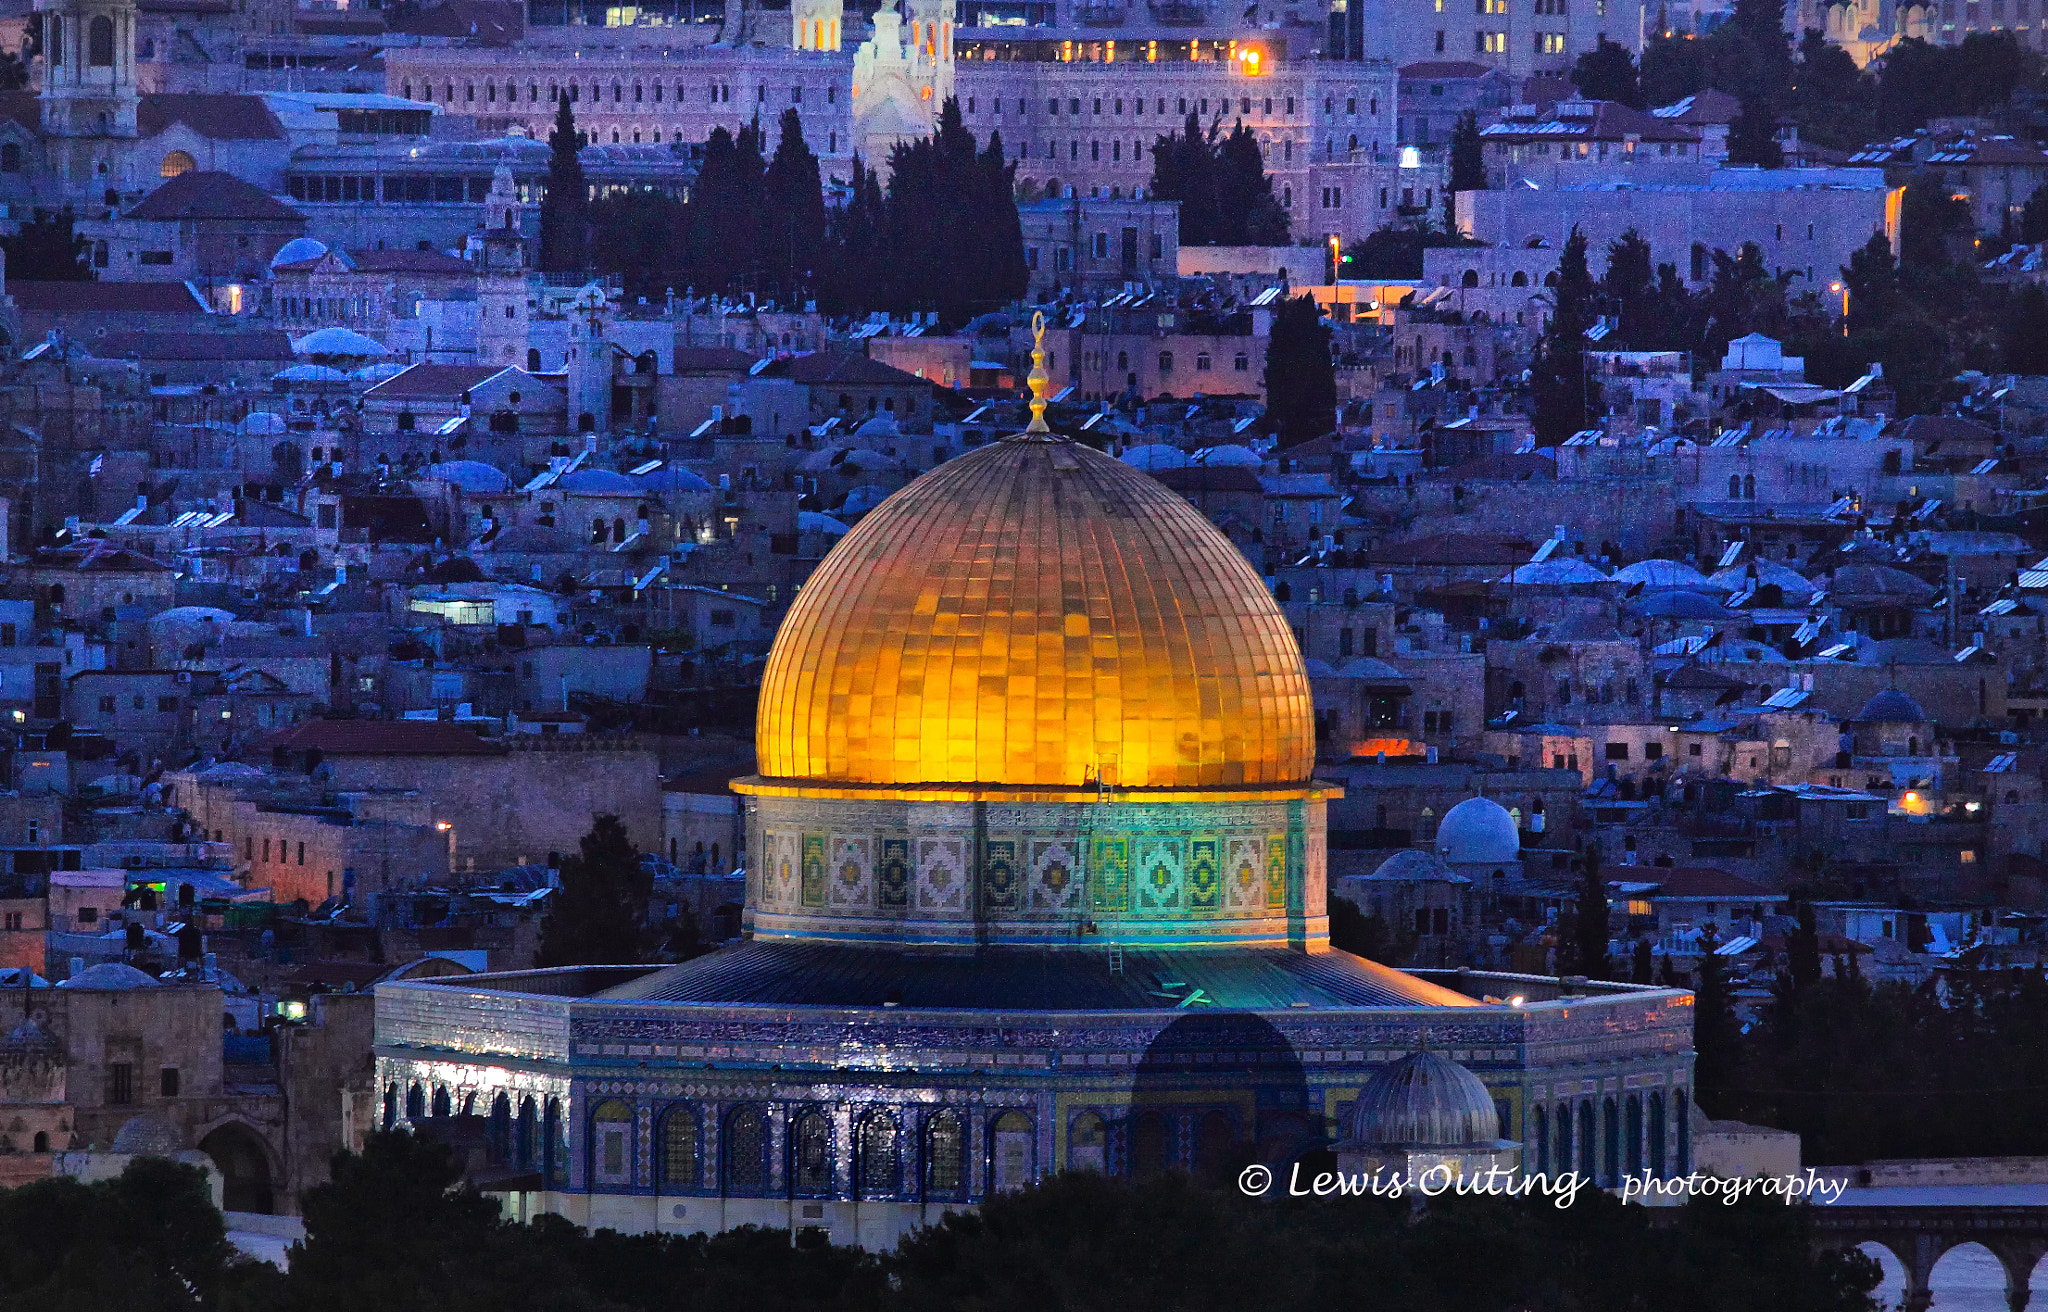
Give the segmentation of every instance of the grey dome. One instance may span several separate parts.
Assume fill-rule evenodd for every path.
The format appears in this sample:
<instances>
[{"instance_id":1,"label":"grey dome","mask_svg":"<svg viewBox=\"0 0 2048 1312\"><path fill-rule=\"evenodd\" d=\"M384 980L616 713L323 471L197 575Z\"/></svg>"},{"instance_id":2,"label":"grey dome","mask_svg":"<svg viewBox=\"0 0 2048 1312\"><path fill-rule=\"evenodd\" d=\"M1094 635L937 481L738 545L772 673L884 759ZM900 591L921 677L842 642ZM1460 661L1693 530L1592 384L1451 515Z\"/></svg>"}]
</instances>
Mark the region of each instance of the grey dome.
<instances>
[{"instance_id":1,"label":"grey dome","mask_svg":"<svg viewBox=\"0 0 2048 1312\"><path fill-rule=\"evenodd\" d=\"M562 491L594 495L637 496L642 493L642 485L626 475L609 470L596 468L584 468L562 476L556 484Z\"/></svg>"},{"instance_id":2,"label":"grey dome","mask_svg":"<svg viewBox=\"0 0 2048 1312\"><path fill-rule=\"evenodd\" d=\"M174 1157L183 1151L185 1146L178 1130L162 1118L149 1115L142 1115L130 1119L123 1124L115 1136L112 1147L112 1152L143 1156Z\"/></svg>"},{"instance_id":3,"label":"grey dome","mask_svg":"<svg viewBox=\"0 0 2048 1312\"><path fill-rule=\"evenodd\" d=\"M0 1055L61 1057L64 1053L63 1043L36 1019L26 1017L0 1040Z\"/></svg>"},{"instance_id":4,"label":"grey dome","mask_svg":"<svg viewBox=\"0 0 2048 1312\"><path fill-rule=\"evenodd\" d=\"M58 987L83 990L126 990L157 986L158 981L144 972L123 963L105 962L88 968L60 983Z\"/></svg>"},{"instance_id":5,"label":"grey dome","mask_svg":"<svg viewBox=\"0 0 2048 1312\"><path fill-rule=\"evenodd\" d=\"M1922 706L1908 694L1895 688L1881 691L1869 699L1855 718L1860 722L1926 724L1930 718Z\"/></svg>"},{"instance_id":6,"label":"grey dome","mask_svg":"<svg viewBox=\"0 0 2048 1312\"><path fill-rule=\"evenodd\" d=\"M452 483L465 492L476 493L503 493L511 490L512 482L503 471L486 462L471 460L454 460L431 465L424 471L428 477Z\"/></svg>"},{"instance_id":7,"label":"grey dome","mask_svg":"<svg viewBox=\"0 0 2048 1312\"><path fill-rule=\"evenodd\" d=\"M1438 828L1435 846L1436 853L1449 865L1505 865L1520 860L1520 834L1514 819L1505 808L1488 798L1474 797L1458 803L1446 812Z\"/></svg>"},{"instance_id":8,"label":"grey dome","mask_svg":"<svg viewBox=\"0 0 2048 1312\"><path fill-rule=\"evenodd\" d=\"M1450 871L1442 858L1432 853L1418 849L1407 849L1395 853L1380 864L1368 877L1375 880L1449 881L1458 879Z\"/></svg>"},{"instance_id":9,"label":"grey dome","mask_svg":"<svg viewBox=\"0 0 2048 1312\"><path fill-rule=\"evenodd\" d=\"M1490 1092L1469 1069L1426 1049L1408 1055L1373 1076L1352 1108L1348 1138L1356 1144L1371 1147L1450 1148L1493 1147L1500 1143L1499 1115Z\"/></svg>"}]
</instances>

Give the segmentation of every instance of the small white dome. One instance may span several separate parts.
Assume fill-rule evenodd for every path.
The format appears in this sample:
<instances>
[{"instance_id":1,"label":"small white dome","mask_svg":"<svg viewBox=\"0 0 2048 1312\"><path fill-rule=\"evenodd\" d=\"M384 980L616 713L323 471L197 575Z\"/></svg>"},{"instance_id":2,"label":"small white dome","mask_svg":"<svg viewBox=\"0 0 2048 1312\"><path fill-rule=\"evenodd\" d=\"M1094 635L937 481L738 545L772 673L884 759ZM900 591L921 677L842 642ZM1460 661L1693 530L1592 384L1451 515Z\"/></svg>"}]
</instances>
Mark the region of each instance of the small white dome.
<instances>
[{"instance_id":1,"label":"small white dome","mask_svg":"<svg viewBox=\"0 0 2048 1312\"><path fill-rule=\"evenodd\" d=\"M156 979L133 967L120 962L106 962L89 967L59 984L58 987L80 990L117 991L159 986Z\"/></svg>"},{"instance_id":2,"label":"small white dome","mask_svg":"<svg viewBox=\"0 0 2048 1312\"><path fill-rule=\"evenodd\" d=\"M287 242L274 254L269 263L270 268L275 269L282 266L314 260L328 253L330 248L324 243L309 237L298 237Z\"/></svg>"},{"instance_id":3,"label":"small white dome","mask_svg":"<svg viewBox=\"0 0 2048 1312\"><path fill-rule=\"evenodd\" d=\"M1445 813L1437 831L1436 852L1450 866L1471 865L1504 866L1519 860L1520 834L1514 819L1505 808L1488 798L1474 797L1456 804Z\"/></svg>"}]
</instances>

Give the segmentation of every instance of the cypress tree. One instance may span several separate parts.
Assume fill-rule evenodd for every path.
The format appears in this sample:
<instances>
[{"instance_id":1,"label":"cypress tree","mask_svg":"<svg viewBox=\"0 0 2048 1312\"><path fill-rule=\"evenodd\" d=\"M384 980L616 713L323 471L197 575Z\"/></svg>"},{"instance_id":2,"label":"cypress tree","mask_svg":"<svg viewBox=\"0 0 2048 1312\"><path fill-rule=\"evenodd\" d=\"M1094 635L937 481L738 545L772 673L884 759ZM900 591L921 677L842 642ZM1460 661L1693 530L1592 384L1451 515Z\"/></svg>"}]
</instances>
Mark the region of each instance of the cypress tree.
<instances>
[{"instance_id":1,"label":"cypress tree","mask_svg":"<svg viewBox=\"0 0 2048 1312\"><path fill-rule=\"evenodd\" d=\"M1283 447L1318 438L1335 427L1336 395L1331 347L1331 332L1312 296L1304 295L1282 301L1275 312L1270 332L1264 378L1267 398L1267 413Z\"/></svg>"},{"instance_id":2,"label":"cypress tree","mask_svg":"<svg viewBox=\"0 0 2048 1312\"><path fill-rule=\"evenodd\" d=\"M798 111L794 107L785 110L779 122L779 141L765 172L764 196L769 242L765 263L777 288L793 300L799 300L825 256L827 220L818 161L805 140Z\"/></svg>"},{"instance_id":3,"label":"cypress tree","mask_svg":"<svg viewBox=\"0 0 2048 1312\"><path fill-rule=\"evenodd\" d=\"M1608 955L1610 908L1598 850L1590 845L1584 858L1581 885L1575 907L1574 931L1579 971L1589 979L1600 980L1610 978L1611 966Z\"/></svg>"},{"instance_id":4,"label":"cypress tree","mask_svg":"<svg viewBox=\"0 0 2048 1312\"><path fill-rule=\"evenodd\" d=\"M587 266L587 230L589 214L589 194L579 155L582 142L567 95L559 96L555 123L549 139L551 152L540 222L540 269L552 273L581 273Z\"/></svg>"},{"instance_id":5,"label":"cypress tree","mask_svg":"<svg viewBox=\"0 0 2048 1312\"><path fill-rule=\"evenodd\" d=\"M1555 447L1588 425L1597 412L1597 390L1588 377L1585 356L1587 331L1593 326L1593 284L1586 261L1587 240L1575 224L1561 258L1549 321L1540 337L1532 369L1531 390L1535 404L1534 427L1538 444Z\"/></svg>"},{"instance_id":6,"label":"cypress tree","mask_svg":"<svg viewBox=\"0 0 2048 1312\"><path fill-rule=\"evenodd\" d=\"M1454 191L1486 190L1488 186L1484 155L1484 145L1475 111L1465 111L1455 123L1450 145L1450 175L1449 190Z\"/></svg>"}]
</instances>

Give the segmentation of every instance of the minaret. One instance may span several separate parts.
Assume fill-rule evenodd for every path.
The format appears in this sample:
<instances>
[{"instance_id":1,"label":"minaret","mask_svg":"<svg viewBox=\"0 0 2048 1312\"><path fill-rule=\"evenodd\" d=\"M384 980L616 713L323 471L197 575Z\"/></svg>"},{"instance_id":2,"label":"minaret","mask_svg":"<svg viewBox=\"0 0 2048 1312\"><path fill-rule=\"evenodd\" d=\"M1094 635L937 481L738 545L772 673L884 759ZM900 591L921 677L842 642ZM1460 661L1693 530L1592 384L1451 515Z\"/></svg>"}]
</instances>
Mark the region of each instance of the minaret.
<instances>
[{"instance_id":1,"label":"minaret","mask_svg":"<svg viewBox=\"0 0 2048 1312\"><path fill-rule=\"evenodd\" d=\"M485 202L485 229L472 247L478 270L478 359L480 363L526 366L529 341L529 292L525 240L520 227L520 206L512 175L507 165L498 166Z\"/></svg>"},{"instance_id":2,"label":"minaret","mask_svg":"<svg viewBox=\"0 0 2048 1312\"><path fill-rule=\"evenodd\" d=\"M911 81L927 102L929 117L936 123L939 110L954 91L954 38L956 0L905 0L908 25L906 49L909 59Z\"/></svg>"},{"instance_id":3,"label":"minaret","mask_svg":"<svg viewBox=\"0 0 2048 1312\"><path fill-rule=\"evenodd\" d=\"M606 335L610 306L601 285L593 283L585 287L566 309L569 332L568 358L566 362L569 427L572 433L603 432L609 429L611 373L611 348Z\"/></svg>"},{"instance_id":4,"label":"minaret","mask_svg":"<svg viewBox=\"0 0 2048 1312\"><path fill-rule=\"evenodd\" d=\"M41 97L43 131L51 139L52 162L73 188L98 190L118 186L124 180L113 177L108 142L136 138L138 98L135 71L136 7L134 0L36 0L35 8L42 30L44 67Z\"/></svg>"}]
</instances>

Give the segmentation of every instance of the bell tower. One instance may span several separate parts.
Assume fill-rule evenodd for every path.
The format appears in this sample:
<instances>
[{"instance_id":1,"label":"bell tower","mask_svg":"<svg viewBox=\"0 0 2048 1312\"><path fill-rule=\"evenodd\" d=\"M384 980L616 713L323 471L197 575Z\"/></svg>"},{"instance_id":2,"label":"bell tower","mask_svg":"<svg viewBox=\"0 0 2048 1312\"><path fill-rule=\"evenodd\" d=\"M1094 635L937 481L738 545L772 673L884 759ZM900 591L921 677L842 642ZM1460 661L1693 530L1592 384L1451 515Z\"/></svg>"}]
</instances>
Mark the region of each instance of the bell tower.
<instances>
[{"instance_id":1,"label":"bell tower","mask_svg":"<svg viewBox=\"0 0 2048 1312\"><path fill-rule=\"evenodd\" d=\"M486 224L482 233L471 242L478 275L478 362L526 367L529 341L528 272L525 241L520 225L520 204L512 173L502 164L494 173L491 189L485 201Z\"/></svg>"},{"instance_id":2,"label":"bell tower","mask_svg":"<svg viewBox=\"0 0 2048 1312\"><path fill-rule=\"evenodd\" d=\"M137 10L134 0L36 0L35 11L42 28L44 68L41 95L43 127L48 135L76 139L137 137L137 100L135 56Z\"/></svg>"}]
</instances>

